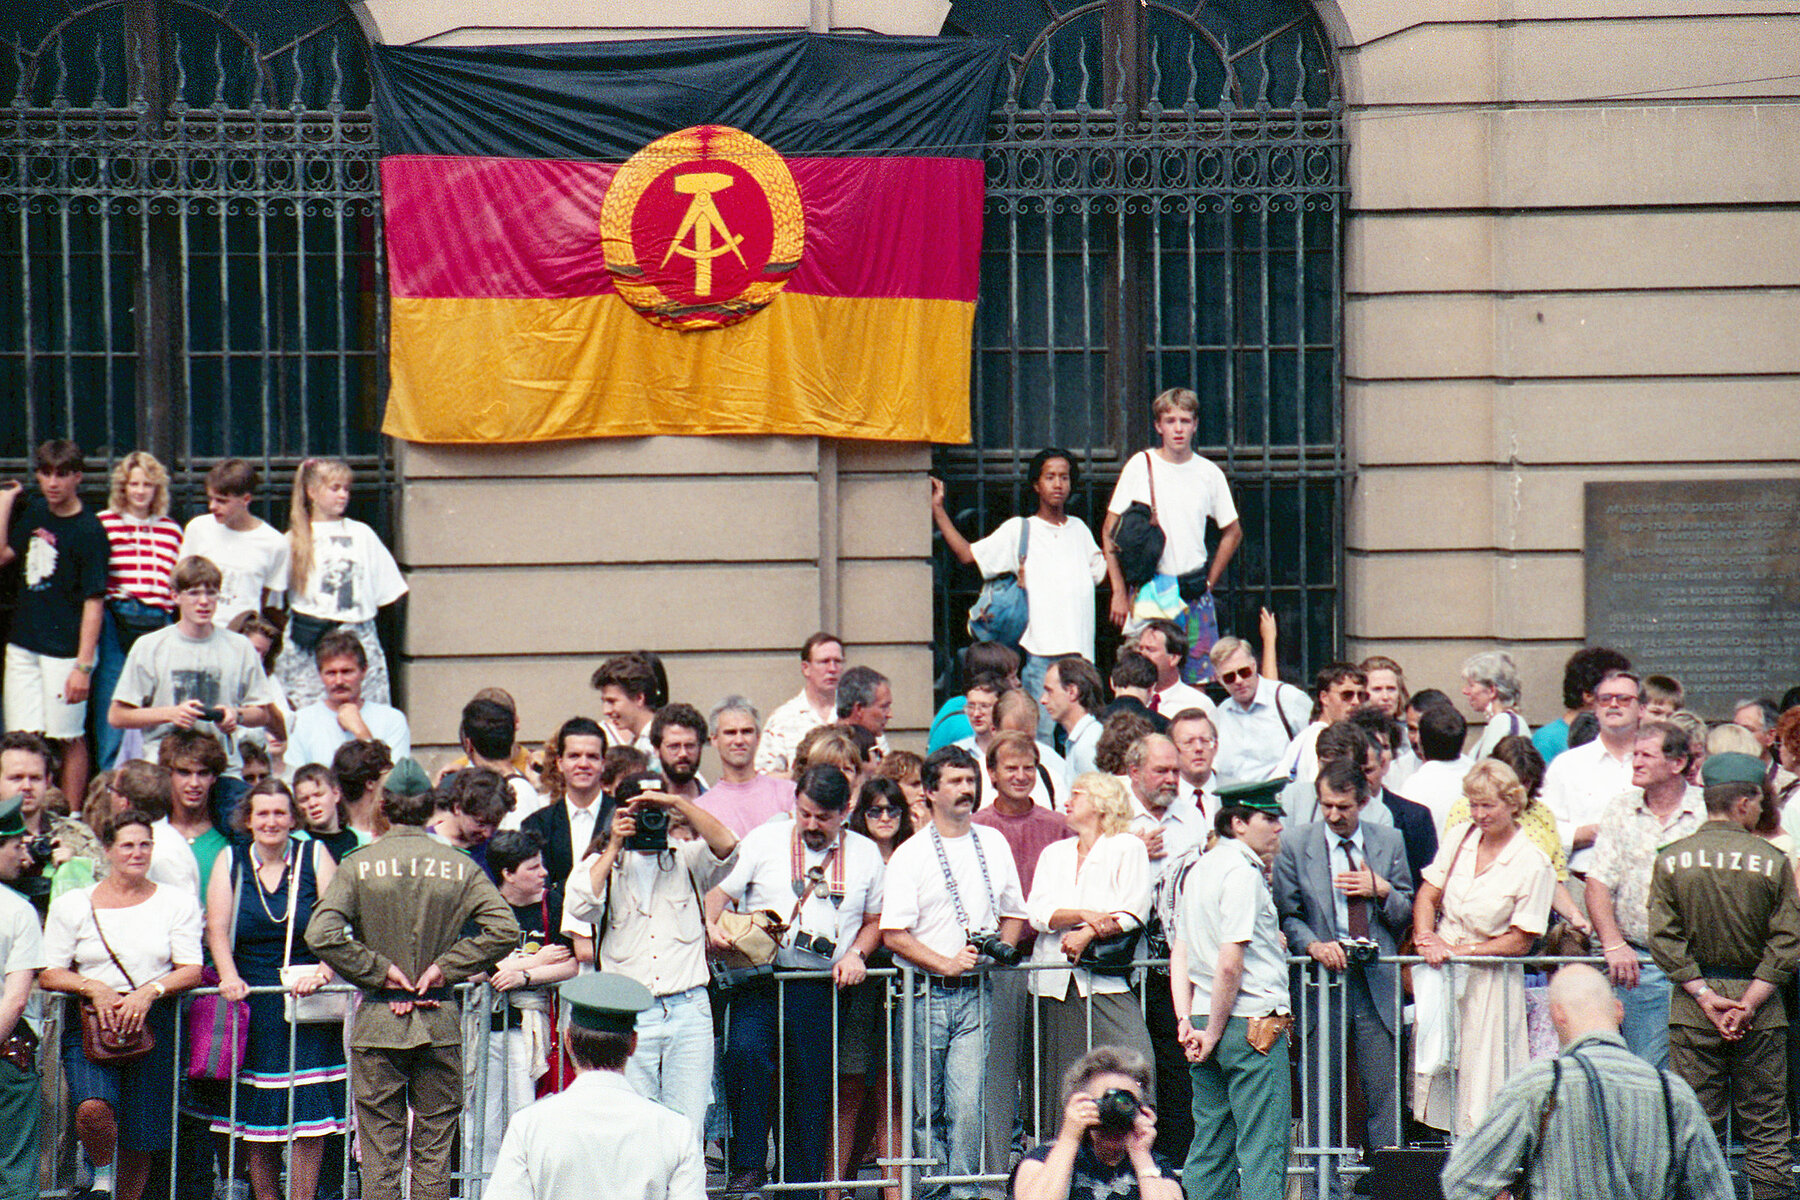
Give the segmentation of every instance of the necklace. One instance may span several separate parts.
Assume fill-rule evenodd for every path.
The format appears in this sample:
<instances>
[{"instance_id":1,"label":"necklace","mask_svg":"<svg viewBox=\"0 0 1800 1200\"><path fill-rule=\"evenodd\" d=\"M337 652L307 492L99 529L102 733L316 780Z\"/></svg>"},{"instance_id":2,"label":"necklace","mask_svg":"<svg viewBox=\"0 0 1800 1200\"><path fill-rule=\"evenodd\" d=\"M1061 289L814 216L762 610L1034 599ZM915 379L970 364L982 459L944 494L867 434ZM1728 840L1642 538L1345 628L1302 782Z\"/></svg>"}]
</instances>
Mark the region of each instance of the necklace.
<instances>
[{"instance_id":1,"label":"necklace","mask_svg":"<svg viewBox=\"0 0 1800 1200\"><path fill-rule=\"evenodd\" d=\"M251 852L253 881L260 904L265 914L273 924L284 925L289 917L285 909L279 918L272 912L267 902L267 893L262 884L261 867L275 864L256 861L254 848ZM282 861L283 869L282 878L285 878L288 868L287 855L284 849ZM278 880L276 887L280 890L280 881Z\"/></svg>"}]
</instances>

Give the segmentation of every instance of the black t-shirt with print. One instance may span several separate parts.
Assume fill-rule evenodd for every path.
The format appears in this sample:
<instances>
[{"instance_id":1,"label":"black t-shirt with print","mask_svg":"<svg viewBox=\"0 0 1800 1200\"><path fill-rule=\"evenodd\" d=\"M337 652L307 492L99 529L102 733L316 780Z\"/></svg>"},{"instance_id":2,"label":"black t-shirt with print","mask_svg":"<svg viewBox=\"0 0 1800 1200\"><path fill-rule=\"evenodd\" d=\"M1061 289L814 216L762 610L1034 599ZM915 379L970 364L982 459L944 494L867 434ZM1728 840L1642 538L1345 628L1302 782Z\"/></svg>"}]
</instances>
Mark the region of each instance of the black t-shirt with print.
<instances>
[{"instance_id":1,"label":"black t-shirt with print","mask_svg":"<svg viewBox=\"0 0 1800 1200\"><path fill-rule=\"evenodd\" d=\"M543 901L537 904L510 906L520 929L518 948L528 954L537 952L547 944L561 945L572 950L571 940L561 932L562 916L562 895L559 886L549 884ZM496 1030L518 1026L518 1009L501 997L494 1016L493 1026Z\"/></svg>"},{"instance_id":2,"label":"black t-shirt with print","mask_svg":"<svg viewBox=\"0 0 1800 1200\"><path fill-rule=\"evenodd\" d=\"M1077 1153L1071 1176L1069 1200L1134 1200L1141 1195L1136 1172L1129 1156L1123 1156L1115 1166L1109 1167L1097 1158L1088 1139L1084 1138ZM1046 1142L1025 1153L1022 1161L1045 1162L1054 1146L1054 1142ZM1181 1178L1162 1156L1152 1151L1152 1157L1163 1178L1179 1183ZM1008 1190L1009 1197L1015 1193L1017 1171L1016 1166Z\"/></svg>"},{"instance_id":3,"label":"black t-shirt with print","mask_svg":"<svg viewBox=\"0 0 1800 1200\"><path fill-rule=\"evenodd\" d=\"M41 495L33 495L16 514L7 539L20 564L21 578L18 608L13 619L10 641L26 650L52 658L75 658L78 653L83 601L105 595L110 547L103 525L88 508L70 517L55 516Z\"/></svg>"}]
</instances>

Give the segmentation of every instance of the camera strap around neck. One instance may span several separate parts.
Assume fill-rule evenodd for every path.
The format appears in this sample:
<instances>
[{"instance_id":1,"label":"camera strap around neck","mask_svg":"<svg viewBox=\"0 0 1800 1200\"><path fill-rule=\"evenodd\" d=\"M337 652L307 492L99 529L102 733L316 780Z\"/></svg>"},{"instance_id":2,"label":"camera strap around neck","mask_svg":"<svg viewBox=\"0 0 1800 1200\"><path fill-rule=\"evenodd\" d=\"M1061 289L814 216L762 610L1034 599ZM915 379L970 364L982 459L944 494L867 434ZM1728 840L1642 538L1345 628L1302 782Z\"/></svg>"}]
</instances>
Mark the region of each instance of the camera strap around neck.
<instances>
[{"instance_id":1,"label":"camera strap around neck","mask_svg":"<svg viewBox=\"0 0 1800 1200\"><path fill-rule=\"evenodd\" d=\"M930 827L930 835L947 887L955 914L967 933L973 931L967 911L961 899L956 880L950 866L940 833L934 822ZM984 886L989 900L991 917L997 923L999 919L998 904L979 838L972 826L969 833Z\"/></svg>"}]
</instances>

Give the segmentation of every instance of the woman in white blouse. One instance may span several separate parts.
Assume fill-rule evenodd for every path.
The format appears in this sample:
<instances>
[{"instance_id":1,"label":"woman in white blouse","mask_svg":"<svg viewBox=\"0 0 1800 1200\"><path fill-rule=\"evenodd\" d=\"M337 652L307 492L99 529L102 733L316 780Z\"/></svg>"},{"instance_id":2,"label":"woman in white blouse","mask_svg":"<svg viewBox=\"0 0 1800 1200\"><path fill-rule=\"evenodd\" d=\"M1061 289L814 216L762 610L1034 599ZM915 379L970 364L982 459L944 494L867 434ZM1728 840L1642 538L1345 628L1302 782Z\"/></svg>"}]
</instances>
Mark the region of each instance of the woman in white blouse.
<instances>
[{"instance_id":1,"label":"woman in white blouse","mask_svg":"<svg viewBox=\"0 0 1800 1200\"><path fill-rule=\"evenodd\" d=\"M173 1107L176 995L200 985L202 918L197 896L180 889L156 885L147 876L153 844L150 816L129 808L108 818L100 833L111 870L101 883L57 897L50 906L43 937L47 966L38 979L42 989L93 1002L103 1026L128 1034L148 1026L157 1042L150 1054L123 1065L95 1064L84 1056L78 1015L72 1010L65 1021L62 1055L78 1137L95 1167L94 1190L111 1192L119 1200L140 1200L154 1155L168 1149Z\"/></svg>"},{"instance_id":2,"label":"woman in white blouse","mask_svg":"<svg viewBox=\"0 0 1800 1200\"><path fill-rule=\"evenodd\" d=\"M1083 968L1055 969L1076 962L1095 942L1141 931L1150 911L1152 879L1146 846L1128 830L1132 815L1130 800L1117 777L1097 772L1079 774L1071 786L1067 818L1076 835L1051 844L1040 853L1026 907L1029 920L1038 934L1031 961L1030 988L1037 999L1043 1079L1056 1080L1095 1045L1127 1046L1153 1061L1153 1050L1139 1004L1125 975L1102 974ZM1062 1113L1054 1089L1044 1089L1039 1098L1040 1129L1054 1131Z\"/></svg>"}]
</instances>

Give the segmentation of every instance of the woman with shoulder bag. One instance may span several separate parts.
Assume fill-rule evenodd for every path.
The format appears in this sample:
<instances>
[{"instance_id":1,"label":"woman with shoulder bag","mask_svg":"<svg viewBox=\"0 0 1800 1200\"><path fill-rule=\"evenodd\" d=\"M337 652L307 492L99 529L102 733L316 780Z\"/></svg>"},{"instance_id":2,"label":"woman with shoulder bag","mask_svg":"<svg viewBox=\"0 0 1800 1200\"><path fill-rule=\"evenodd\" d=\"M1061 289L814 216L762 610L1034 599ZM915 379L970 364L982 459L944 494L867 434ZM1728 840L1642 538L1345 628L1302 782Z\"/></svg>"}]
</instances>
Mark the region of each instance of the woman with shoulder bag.
<instances>
[{"instance_id":1,"label":"woman with shoulder bag","mask_svg":"<svg viewBox=\"0 0 1800 1200\"><path fill-rule=\"evenodd\" d=\"M1031 961L1035 964L1078 965L1069 970L1039 969L1030 973L1029 986L1038 1003L1043 1079L1058 1079L1095 1044L1126 1046L1152 1059L1153 1049L1141 1008L1130 988L1128 963L1137 953L1151 904L1151 871L1145 843L1129 831L1132 814L1131 802L1117 777L1090 771L1077 777L1070 786L1068 819L1077 836L1049 844L1039 856L1026 909L1037 937ZM1058 1097L1041 1088L1039 1110L1044 1132L1054 1127L1060 1110Z\"/></svg>"},{"instance_id":2,"label":"woman with shoulder bag","mask_svg":"<svg viewBox=\"0 0 1800 1200\"><path fill-rule=\"evenodd\" d=\"M256 786L239 802L232 824L252 841L221 851L208 883L207 937L220 978L220 994L229 1000L250 1000L248 1045L236 1082L235 1122L228 1113L212 1120L212 1131L246 1141L255 1200L280 1200L282 1145L292 1139L289 1200L309 1200L316 1192L325 1136L344 1132L346 1070L340 1022L289 1019L286 995L271 992L249 995L248 988L288 984L295 997L311 996L335 977L307 947L304 934L317 899L335 875L335 862L319 841L303 841L293 836L298 813L286 785L272 779Z\"/></svg>"},{"instance_id":3,"label":"woman with shoulder bag","mask_svg":"<svg viewBox=\"0 0 1800 1200\"><path fill-rule=\"evenodd\" d=\"M43 990L70 994L83 1011L71 1014L64 1027L62 1056L78 1137L95 1169L93 1189L126 1200L140 1200L154 1155L167 1149L173 1122L175 995L201 984L201 910L194 895L152 882L147 876L153 847L152 817L130 808L107 819L100 834L111 872L98 884L60 896L50 906L45 929L46 968L38 979Z\"/></svg>"}]
</instances>

